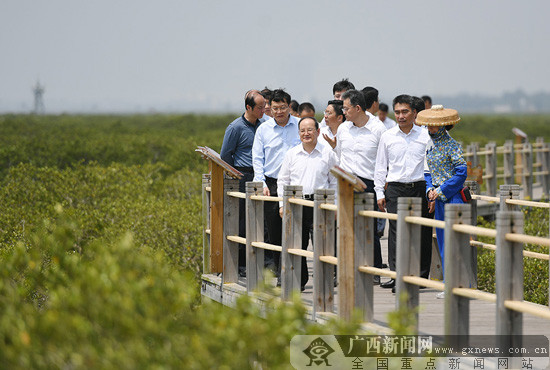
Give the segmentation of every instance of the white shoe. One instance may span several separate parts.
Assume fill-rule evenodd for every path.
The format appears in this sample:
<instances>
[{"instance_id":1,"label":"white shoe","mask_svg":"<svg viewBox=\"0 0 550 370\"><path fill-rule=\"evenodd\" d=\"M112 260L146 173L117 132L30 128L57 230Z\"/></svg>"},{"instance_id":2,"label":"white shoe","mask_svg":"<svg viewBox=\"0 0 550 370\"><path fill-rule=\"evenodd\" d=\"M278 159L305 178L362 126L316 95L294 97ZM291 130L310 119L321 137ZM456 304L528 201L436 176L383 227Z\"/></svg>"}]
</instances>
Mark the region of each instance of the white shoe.
<instances>
[{"instance_id":1,"label":"white shoe","mask_svg":"<svg viewBox=\"0 0 550 370\"><path fill-rule=\"evenodd\" d=\"M445 292L443 291L441 292L437 294L436 293L436 298L439 299L444 299L445 297Z\"/></svg>"}]
</instances>

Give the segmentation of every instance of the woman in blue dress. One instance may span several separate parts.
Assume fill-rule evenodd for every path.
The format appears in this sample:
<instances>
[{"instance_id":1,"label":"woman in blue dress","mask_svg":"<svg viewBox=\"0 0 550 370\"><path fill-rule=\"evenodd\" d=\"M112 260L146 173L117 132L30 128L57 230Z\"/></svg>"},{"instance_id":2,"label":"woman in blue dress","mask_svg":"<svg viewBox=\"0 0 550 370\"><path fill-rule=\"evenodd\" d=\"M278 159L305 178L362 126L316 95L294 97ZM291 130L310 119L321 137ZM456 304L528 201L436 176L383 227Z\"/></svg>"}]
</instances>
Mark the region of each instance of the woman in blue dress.
<instances>
[{"instance_id":1,"label":"woman in blue dress","mask_svg":"<svg viewBox=\"0 0 550 370\"><path fill-rule=\"evenodd\" d=\"M444 221L445 203L464 203L460 192L464 185L467 175L467 164L463 156L461 145L449 135L448 131L454 127L460 120L457 111L452 109L445 109L440 105L435 105L430 109L418 113L416 123L427 126L431 139L426 152L426 160L427 168L425 172L426 192L429 202L429 209L430 213L435 211L435 219ZM444 229L437 228L436 232L438 245L441 258L442 271L444 277ZM444 292L438 294L436 298L444 298Z\"/></svg>"}]
</instances>

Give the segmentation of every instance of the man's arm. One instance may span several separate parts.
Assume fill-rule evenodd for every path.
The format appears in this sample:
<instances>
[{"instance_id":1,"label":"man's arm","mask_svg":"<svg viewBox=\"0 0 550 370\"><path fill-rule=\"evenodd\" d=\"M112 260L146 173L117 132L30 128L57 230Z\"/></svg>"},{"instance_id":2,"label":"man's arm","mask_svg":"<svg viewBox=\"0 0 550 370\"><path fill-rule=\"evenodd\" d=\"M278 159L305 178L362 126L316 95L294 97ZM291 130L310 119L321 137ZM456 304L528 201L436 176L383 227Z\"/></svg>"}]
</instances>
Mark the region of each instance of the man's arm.
<instances>
[{"instance_id":1,"label":"man's arm","mask_svg":"<svg viewBox=\"0 0 550 370\"><path fill-rule=\"evenodd\" d=\"M238 140L238 136L233 126L229 125L226 130L224 136L222 144L220 155L221 159L223 160L232 166L234 165L234 160L233 156L235 152Z\"/></svg>"},{"instance_id":2,"label":"man's arm","mask_svg":"<svg viewBox=\"0 0 550 370\"><path fill-rule=\"evenodd\" d=\"M265 159L264 146L262 132L260 129L262 126L257 130L254 140L252 148L252 158L254 173L254 177L253 181L258 182L263 182L263 193L268 196L270 195L269 190L266 185L264 171Z\"/></svg>"},{"instance_id":3,"label":"man's arm","mask_svg":"<svg viewBox=\"0 0 550 370\"><path fill-rule=\"evenodd\" d=\"M374 189L376 193L378 206L381 212L385 212L386 205L384 189L386 181L388 168L388 161L386 147L386 143L385 139L386 135L382 135L380 139L377 154L374 176Z\"/></svg>"}]
</instances>

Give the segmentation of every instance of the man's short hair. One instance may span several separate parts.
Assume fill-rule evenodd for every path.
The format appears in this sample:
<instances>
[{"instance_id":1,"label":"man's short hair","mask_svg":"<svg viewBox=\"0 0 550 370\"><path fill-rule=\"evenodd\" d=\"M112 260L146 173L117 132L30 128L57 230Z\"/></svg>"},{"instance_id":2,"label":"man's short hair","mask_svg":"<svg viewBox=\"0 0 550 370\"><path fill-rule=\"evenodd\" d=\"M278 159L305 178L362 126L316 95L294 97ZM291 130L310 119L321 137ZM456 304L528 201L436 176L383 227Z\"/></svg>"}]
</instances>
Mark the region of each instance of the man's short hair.
<instances>
[{"instance_id":1,"label":"man's short hair","mask_svg":"<svg viewBox=\"0 0 550 370\"><path fill-rule=\"evenodd\" d=\"M389 109L388 105L384 103L380 103L379 106L379 110L383 112L388 113Z\"/></svg>"},{"instance_id":2,"label":"man's short hair","mask_svg":"<svg viewBox=\"0 0 550 370\"><path fill-rule=\"evenodd\" d=\"M333 85L333 95L337 92L341 91L345 91L355 89L355 88L354 84L350 82L347 78L346 78L339 81Z\"/></svg>"},{"instance_id":3,"label":"man's short hair","mask_svg":"<svg viewBox=\"0 0 550 370\"><path fill-rule=\"evenodd\" d=\"M266 87L264 89L260 91L261 95L263 96L266 101L270 102L272 100L270 100L273 94L273 91Z\"/></svg>"},{"instance_id":4,"label":"man's short hair","mask_svg":"<svg viewBox=\"0 0 550 370\"><path fill-rule=\"evenodd\" d=\"M432 100L430 96L426 95L425 95L421 97L424 102L426 102L426 101L430 103L431 104L432 104Z\"/></svg>"},{"instance_id":5,"label":"man's short hair","mask_svg":"<svg viewBox=\"0 0 550 370\"><path fill-rule=\"evenodd\" d=\"M249 90L245 95L245 110L247 106L250 106L252 110L253 109L254 109L256 105L255 98L256 98L258 94L262 94L257 90Z\"/></svg>"},{"instance_id":6,"label":"man's short hair","mask_svg":"<svg viewBox=\"0 0 550 370\"><path fill-rule=\"evenodd\" d=\"M340 116L340 115L344 116L344 122L345 120L345 116L343 110L343 101L339 100L330 100L327 105L328 105L332 106L336 114L336 116Z\"/></svg>"},{"instance_id":7,"label":"man's short hair","mask_svg":"<svg viewBox=\"0 0 550 370\"><path fill-rule=\"evenodd\" d=\"M354 89L348 90L342 95L342 100L350 99L350 104L355 107L355 106L359 105L364 112L367 109L365 99L363 93L357 90Z\"/></svg>"},{"instance_id":8,"label":"man's short hair","mask_svg":"<svg viewBox=\"0 0 550 370\"><path fill-rule=\"evenodd\" d=\"M408 104L411 109L415 110L414 103L413 105L413 100L412 96L405 94L401 94L403 95L398 95L398 96L394 98L392 107L395 109L396 104Z\"/></svg>"},{"instance_id":9,"label":"man's short hair","mask_svg":"<svg viewBox=\"0 0 550 370\"><path fill-rule=\"evenodd\" d=\"M299 104L296 100L292 100L289 105L292 111L293 110L294 112L298 112Z\"/></svg>"},{"instance_id":10,"label":"man's short hair","mask_svg":"<svg viewBox=\"0 0 550 370\"><path fill-rule=\"evenodd\" d=\"M309 119L313 120L315 123L315 127L317 131L319 128L319 122L313 117L304 117L300 119L298 123L298 128L300 128L300 125L302 121Z\"/></svg>"},{"instance_id":11,"label":"man's short hair","mask_svg":"<svg viewBox=\"0 0 550 370\"><path fill-rule=\"evenodd\" d=\"M417 113L423 110L425 110L425 104L424 100L418 97L414 96L413 97L413 102L414 108L417 112Z\"/></svg>"},{"instance_id":12,"label":"man's short hair","mask_svg":"<svg viewBox=\"0 0 550 370\"><path fill-rule=\"evenodd\" d=\"M313 112L315 115L315 109L312 103L308 102L303 102L305 103L301 103L298 107L298 109L297 111L299 115L303 114L301 113L308 110Z\"/></svg>"},{"instance_id":13,"label":"man's short hair","mask_svg":"<svg viewBox=\"0 0 550 370\"><path fill-rule=\"evenodd\" d=\"M270 99L270 104L273 102L284 102L289 105L290 105L291 99L292 101L290 94L289 94L285 91L282 89L277 89L275 90L274 90L272 95Z\"/></svg>"},{"instance_id":14,"label":"man's short hair","mask_svg":"<svg viewBox=\"0 0 550 370\"><path fill-rule=\"evenodd\" d=\"M378 101L379 93L377 89L373 87L369 86L368 86L363 89L362 90L363 95L364 94L366 106L367 108L365 109L370 109L374 103Z\"/></svg>"}]
</instances>

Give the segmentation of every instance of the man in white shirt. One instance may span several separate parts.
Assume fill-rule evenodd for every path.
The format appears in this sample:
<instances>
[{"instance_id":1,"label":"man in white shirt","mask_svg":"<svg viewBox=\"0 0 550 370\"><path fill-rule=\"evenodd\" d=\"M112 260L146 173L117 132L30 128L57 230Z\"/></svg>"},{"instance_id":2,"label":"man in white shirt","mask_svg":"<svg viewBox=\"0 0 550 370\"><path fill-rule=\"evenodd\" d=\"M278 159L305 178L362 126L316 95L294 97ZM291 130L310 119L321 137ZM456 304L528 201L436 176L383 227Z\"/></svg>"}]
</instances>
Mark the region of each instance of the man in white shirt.
<instances>
[{"instance_id":1,"label":"man in white shirt","mask_svg":"<svg viewBox=\"0 0 550 370\"><path fill-rule=\"evenodd\" d=\"M290 106L291 98L289 94L281 89L273 91L270 103L272 117L260 125L256 132L252 148L252 158L254 174L254 181L263 182L263 194L269 196L277 196L277 178L284 156L289 149L299 144L298 119L290 114ZM277 202L264 202L264 214L265 226L267 233L265 240L269 244L281 245L282 239L282 221L279 215ZM266 251L265 256L267 266L275 270L276 275L280 270L280 252Z\"/></svg>"},{"instance_id":2,"label":"man in white shirt","mask_svg":"<svg viewBox=\"0 0 550 370\"><path fill-rule=\"evenodd\" d=\"M393 107L397 122L397 126L386 131L381 137L377 155L374 179L378 205L381 212L397 213L397 202L399 197L421 197L423 201L423 210L427 210L426 188L424 178L424 160L426 147L430 139L428 132L414 124L416 117L412 96L407 95L398 95L393 102ZM396 221L390 220L388 240L388 259L390 270L395 271L396 265ZM428 277L431 260L431 244L422 243L421 250L421 264L420 268L422 277ZM395 279L381 284L381 288L395 288ZM387 181L387 189L383 189Z\"/></svg>"},{"instance_id":3,"label":"man in white shirt","mask_svg":"<svg viewBox=\"0 0 550 370\"><path fill-rule=\"evenodd\" d=\"M379 142L381 135L386 129L379 120L370 118L366 113L366 103L362 92L355 90L348 90L342 95L343 101L343 110L347 121L340 125L337 132L336 151L340 160L340 166L345 170L356 175L367 185L366 192L374 193L374 173ZM375 232L374 261L374 267L382 268L382 259L380 245L380 237ZM379 278L375 278L375 283L379 283ZM375 225L378 223L375 218Z\"/></svg>"},{"instance_id":4,"label":"man in white shirt","mask_svg":"<svg viewBox=\"0 0 550 370\"><path fill-rule=\"evenodd\" d=\"M277 190L278 194L283 194L285 185L299 185L303 186L304 199L313 200L314 189L336 189L336 180L329 170L338 164L337 156L329 146L319 142L318 139L320 132L318 123L314 117L304 117L299 122L299 134L301 143L288 151L283 160L279 174L277 184ZM302 228L302 249L306 250L313 231L313 208L309 207L303 207ZM309 277L306 259L302 257L301 286L303 291ZM282 218L282 202L280 202L279 212Z\"/></svg>"},{"instance_id":5,"label":"man in white shirt","mask_svg":"<svg viewBox=\"0 0 550 370\"><path fill-rule=\"evenodd\" d=\"M378 116L379 120L383 123L387 130L397 125L397 123L392 119L388 117L388 113L389 109L388 105L384 103L380 103L379 106Z\"/></svg>"}]
</instances>

